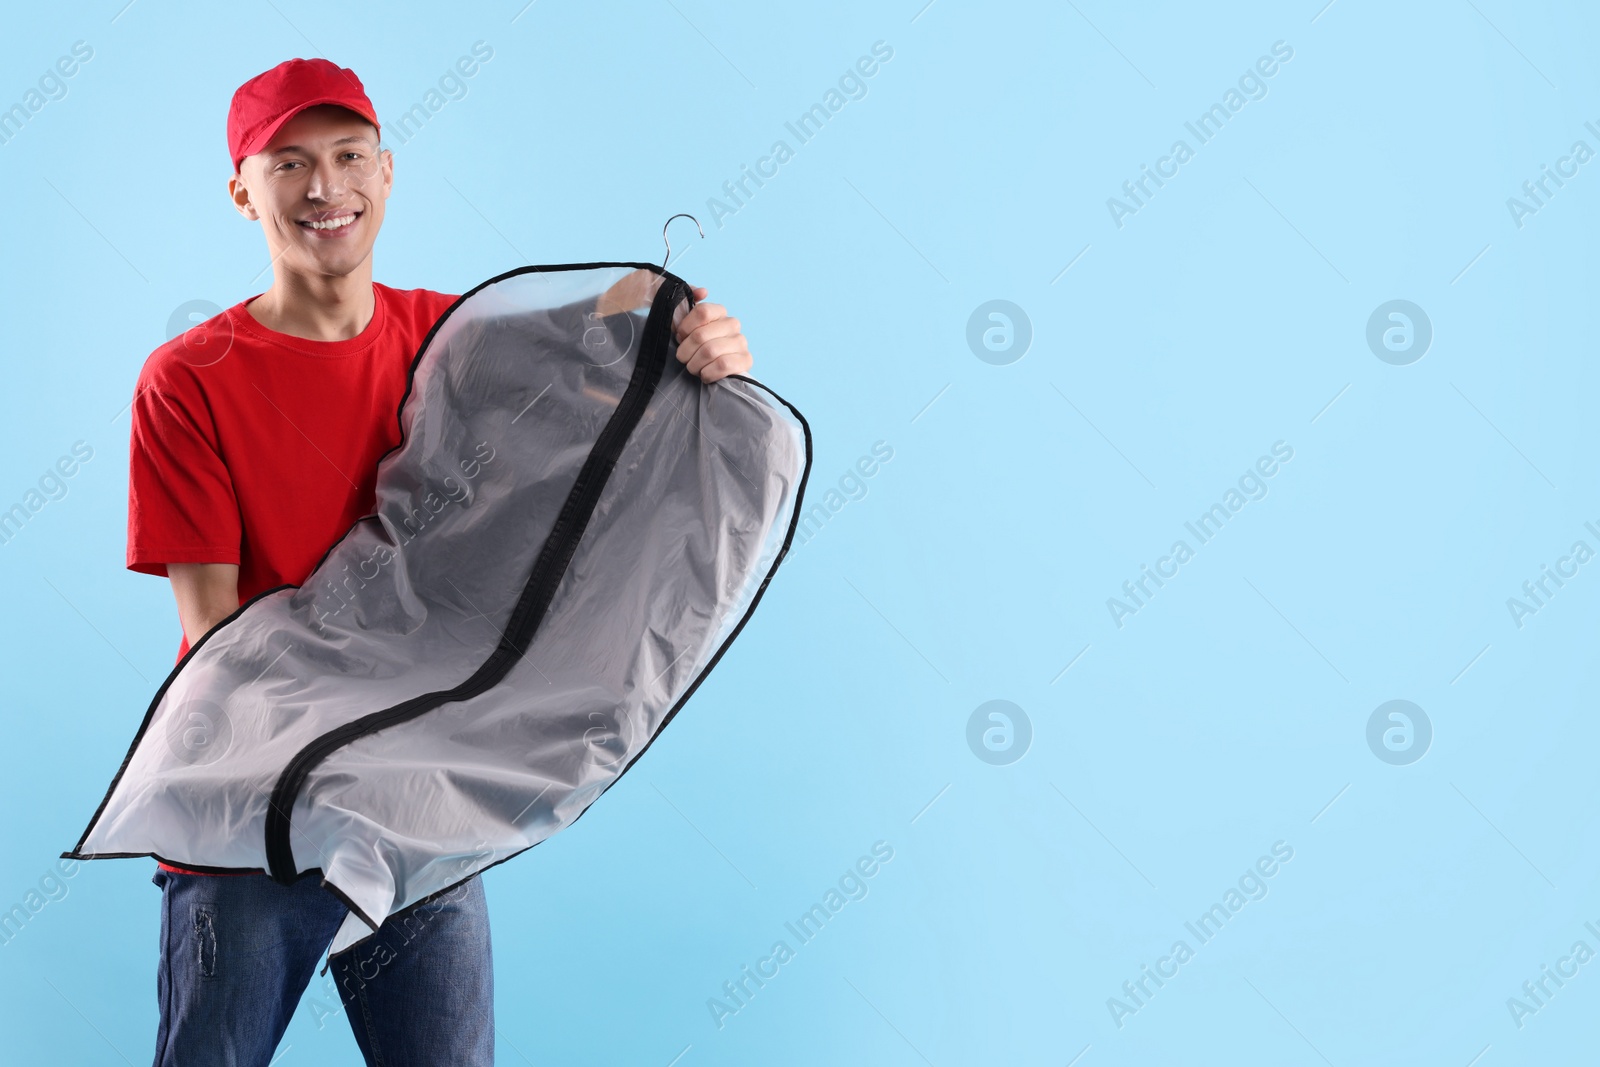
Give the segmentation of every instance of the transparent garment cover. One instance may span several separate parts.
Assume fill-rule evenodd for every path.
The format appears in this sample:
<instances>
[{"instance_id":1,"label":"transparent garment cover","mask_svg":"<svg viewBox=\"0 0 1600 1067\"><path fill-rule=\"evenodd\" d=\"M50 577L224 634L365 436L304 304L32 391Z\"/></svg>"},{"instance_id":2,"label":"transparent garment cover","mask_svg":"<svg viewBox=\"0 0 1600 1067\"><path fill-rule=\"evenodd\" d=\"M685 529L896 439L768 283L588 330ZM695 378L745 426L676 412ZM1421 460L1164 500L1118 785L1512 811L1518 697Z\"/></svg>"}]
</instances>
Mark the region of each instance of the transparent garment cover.
<instances>
[{"instance_id":1,"label":"transparent garment cover","mask_svg":"<svg viewBox=\"0 0 1600 1067\"><path fill-rule=\"evenodd\" d=\"M672 326L690 306L684 282L647 263L528 267L486 282L461 298L440 320L416 357L399 415L402 442L378 462L375 509L333 545L303 585L279 587L252 599L195 645L160 688L105 798L70 858L150 856L193 869L264 869L282 883L313 871L351 908L329 955L357 945L388 917L540 842L574 821L645 751L748 619L789 544L810 464L810 435L798 411L750 378L703 384L678 362Z\"/></svg>"}]
</instances>

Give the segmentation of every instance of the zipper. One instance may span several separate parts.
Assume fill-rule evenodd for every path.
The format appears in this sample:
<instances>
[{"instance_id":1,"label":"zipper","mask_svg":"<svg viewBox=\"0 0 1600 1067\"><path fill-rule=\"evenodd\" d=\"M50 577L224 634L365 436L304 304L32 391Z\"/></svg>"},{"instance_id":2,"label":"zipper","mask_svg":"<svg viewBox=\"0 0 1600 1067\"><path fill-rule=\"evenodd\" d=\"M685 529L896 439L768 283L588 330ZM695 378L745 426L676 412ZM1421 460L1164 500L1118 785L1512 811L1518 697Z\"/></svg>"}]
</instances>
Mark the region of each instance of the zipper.
<instances>
[{"instance_id":1,"label":"zipper","mask_svg":"<svg viewBox=\"0 0 1600 1067\"><path fill-rule=\"evenodd\" d=\"M663 280L648 315L635 367L627 388L585 460L538 557L496 648L473 674L454 688L426 693L349 722L309 742L284 767L271 795L265 821L265 848L271 877L280 884L291 885L297 878L290 837L292 808L311 771L337 749L365 736L412 719L442 704L470 700L498 684L527 650L552 601L623 448L656 391L666 363L673 307L688 292L682 280L662 271Z\"/></svg>"}]
</instances>

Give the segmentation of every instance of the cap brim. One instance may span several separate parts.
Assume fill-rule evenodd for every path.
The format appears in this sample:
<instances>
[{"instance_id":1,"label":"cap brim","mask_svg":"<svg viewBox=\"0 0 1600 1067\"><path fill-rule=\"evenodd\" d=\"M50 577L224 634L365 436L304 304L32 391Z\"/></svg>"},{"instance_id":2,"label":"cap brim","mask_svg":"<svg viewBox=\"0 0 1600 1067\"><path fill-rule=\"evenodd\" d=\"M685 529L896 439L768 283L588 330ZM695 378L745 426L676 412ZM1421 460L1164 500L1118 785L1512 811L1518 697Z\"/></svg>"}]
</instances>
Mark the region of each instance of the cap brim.
<instances>
[{"instance_id":1,"label":"cap brim","mask_svg":"<svg viewBox=\"0 0 1600 1067\"><path fill-rule=\"evenodd\" d=\"M381 139L381 127L375 116L366 115L350 107L346 101L333 98L318 98L299 104L276 119L245 144L243 153L235 163L237 169L243 158L259 153L267 147L280 129L295 116L311 107L327 104L334 104L370 123L378 130Z\"/></svg>"}]
</instances>

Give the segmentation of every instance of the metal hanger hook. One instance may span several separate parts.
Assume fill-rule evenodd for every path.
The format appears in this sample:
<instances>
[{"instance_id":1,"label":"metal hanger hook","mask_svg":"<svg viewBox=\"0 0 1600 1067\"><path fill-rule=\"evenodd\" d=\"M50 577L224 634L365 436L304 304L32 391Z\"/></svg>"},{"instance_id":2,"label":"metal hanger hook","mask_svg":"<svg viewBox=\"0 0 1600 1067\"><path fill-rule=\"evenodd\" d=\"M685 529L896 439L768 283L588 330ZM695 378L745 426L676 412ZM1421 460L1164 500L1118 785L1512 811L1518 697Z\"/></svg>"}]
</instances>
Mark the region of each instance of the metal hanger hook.
<instances>
[{"instance_id":1,"label":"metal hanger hook","mask_svg":"<svg viewBox=\"0 0 1600 1067\"><path fill-rule=\"evenodd\" d=\"M705 237L703 227L693 215L686 213L679 213L669 217L663 227L663 238L667 251L662 264L662 269L665 270L671 254L671 246L667 231L672 221L680 217L686 217L694 221L701 238Z\"/></svg>"}]
</instances>

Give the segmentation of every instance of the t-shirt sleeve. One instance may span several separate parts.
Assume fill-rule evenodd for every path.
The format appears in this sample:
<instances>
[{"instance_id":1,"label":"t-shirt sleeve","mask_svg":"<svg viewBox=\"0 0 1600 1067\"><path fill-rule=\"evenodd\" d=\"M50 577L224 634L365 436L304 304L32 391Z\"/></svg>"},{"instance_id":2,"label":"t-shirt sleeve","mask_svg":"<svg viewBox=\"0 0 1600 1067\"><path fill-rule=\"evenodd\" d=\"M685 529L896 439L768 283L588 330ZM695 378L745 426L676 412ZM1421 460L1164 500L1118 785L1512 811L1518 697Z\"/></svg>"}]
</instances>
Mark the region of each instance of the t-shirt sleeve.
<instances>
[{"instance_id":1,"label":"t-shirt sleeve","mask_svg":"<svg viewBox=\"0 0 1600 1067\"><path fill-rule=\"evenodd\" d=\"M168 563L240 563L241 521L232 479L217 447L215 434L203 403L196 400L185 403L181 397L141 381L132 406L128 520L127 569L165 577Z\"/></svg>"}]
</instances>

